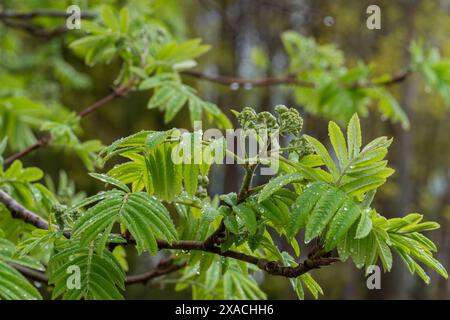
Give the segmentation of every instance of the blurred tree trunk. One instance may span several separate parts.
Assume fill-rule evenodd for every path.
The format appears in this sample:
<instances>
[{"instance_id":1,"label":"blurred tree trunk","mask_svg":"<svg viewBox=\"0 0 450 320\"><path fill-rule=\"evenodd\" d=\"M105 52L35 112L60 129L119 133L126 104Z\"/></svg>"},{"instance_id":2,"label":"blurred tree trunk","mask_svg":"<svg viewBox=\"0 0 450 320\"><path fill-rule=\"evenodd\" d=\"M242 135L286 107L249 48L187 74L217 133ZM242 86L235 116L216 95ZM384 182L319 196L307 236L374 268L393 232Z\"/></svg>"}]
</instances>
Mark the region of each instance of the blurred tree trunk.
<instances>
[{"instance_id":1,"label":"blurred tree trunk","mask_svg":"<svg viewBox=\"0 0 450 320\"><path fill-rule=\"evenodd\" d=\"M408 130L404 130L400 125L396 125L397 149L396 167L398 176L398 188L400 192L396 206L395 216L401 216L409 212L408 210L414 202L412 185L414 182L412 178L413 173L411 164L414 156L414 151L412 145L412 132ZM383 285L384 292L388 292L388 295L383 298L387 299L409 299L416 279L411 277L409 272L400 260L396 257L395 265L389 278L389 281ZM405 23L404 23L406 32L404 50L404 65L410 65L410 59L409 46L414 36L415 30L415 16L420 0L412 0L410 1L404 1ZM414 78L409 77L402 83L401 100L401 105L408 118L413 121L412 107L417 97L417 85Z\"/></svg>"}]
</instances>

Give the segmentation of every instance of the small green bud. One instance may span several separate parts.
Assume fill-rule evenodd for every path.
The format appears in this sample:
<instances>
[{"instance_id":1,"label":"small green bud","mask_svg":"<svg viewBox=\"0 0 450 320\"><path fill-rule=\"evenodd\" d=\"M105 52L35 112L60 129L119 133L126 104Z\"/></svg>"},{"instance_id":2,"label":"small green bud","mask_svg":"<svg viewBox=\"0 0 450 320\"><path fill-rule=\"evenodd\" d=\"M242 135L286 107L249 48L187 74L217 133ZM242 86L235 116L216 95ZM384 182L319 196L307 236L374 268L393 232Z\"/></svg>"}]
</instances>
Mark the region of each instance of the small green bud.
<instances>
[{"instance_id":1,"label":"small green bud","mask_svg":"<svg viewBox=\"0 0 450 320\"><path fill-rule=\"evenodd\" d=\"M278 129L279 126L276 118L272 114L268 112L264 112L256 113L253 109L249 107L245 107L241 112L237 113L237 117L239 122L241 126L244 130L262 130L260 129L274 130Z\"/></svg>"},{"instance_id":2,"label":"small green bud","mask_svg":"<svg viewBox=\"0 0 450 320\"><path fill-rule=\"evenodd\" d=\"M314 154L315 152L314 148L311 145L306 139L303 135L302 137L297 137L291 140L290 144L289 142L289 147L294 148L296 149L292 152L298 153L299 159L305 156L310 154Z\"/></svg>"},{"instance_id":3,"label":"small green bud","mask_svg":"<svg viewBox=\"0 0 450 320\"><path fill-rule=\"evenodd\" d=\"M276 105L274 109L277 114L281 114L288 111L290 109L284 105Z\"/></svg>"},{"instance_id":4,"label":"small green bud","mask_svg":"<svg viewBox=\"0 0 450 320\"><path fill-rule=\"evenodd\" d=\"M262 112L257 115L258 127L259 129L263 129L272 130L278 129L278 125L277 120L271 113L267 112Z\"/></svg>"},{"instance_id":5,"label":"small green bud","mask_svg":"<svg viewBox=\"0 0 450 320\"><path fill-rule=\"evenodd\" d=\"M207 195L207 189L201 186L199 186L195 195L196 196L199 198L202 198L207 197L208 193Z\"/></svg>"},{"instance_id":6,"label":"small green bud","mask_svg":"<svg viewBox=\"0 0 450 320\"><path fill-rule=\"evenodd\" d=\"M243 129L255 129L256 125L257 114L256 113L253 109L249 107L245 107L242 111L238 113L237 117L240 124Z\"/></svg>"},{"instance_id":7,"label":"small green bud","mask_svg":"<svg viewBox=\"0 0 450 320\"><path fill-rule=\"evenodd\" d=\"M303 125L303 119L295 108L288 108L283 105L278 105L275 107L275 111L278 115L278 120L280 127L280 132L283 134L290 134L297 135L301 132Z\"/></svg>"},{"instance_id":8,"label":"small green bud","mask_svg":"<svg viewBox=\"0 0 450 320\"><path fill-rule=\"evenodd\" d=\"M209 184L209 180L208 176L198 175L198 182L200 186L207 186Z\"/></svg>"},{"instance_id":9,"label":"small green bud","mask_svg":"<svg viewBox=\"0 0 450 320\"><path fill-rule=\"evenodd\" d=\"M62 230L64 229L66 223L65 214L67 207L63 205L58 204L54 204L52 208L52 212L55 219L55 221L59 228Z\"/></svg>"}]
</instances>

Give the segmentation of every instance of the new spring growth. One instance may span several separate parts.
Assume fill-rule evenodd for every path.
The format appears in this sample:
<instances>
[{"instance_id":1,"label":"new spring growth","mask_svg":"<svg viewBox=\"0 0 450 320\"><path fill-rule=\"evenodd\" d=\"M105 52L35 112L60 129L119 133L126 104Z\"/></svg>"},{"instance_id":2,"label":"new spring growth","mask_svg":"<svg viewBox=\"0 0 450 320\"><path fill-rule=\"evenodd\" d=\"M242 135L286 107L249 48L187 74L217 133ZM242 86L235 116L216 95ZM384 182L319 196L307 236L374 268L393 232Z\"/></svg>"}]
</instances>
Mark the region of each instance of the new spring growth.
<instances>
[{"instance_id":1,"label":"new spring growth","mask_svg":"<svg viewBox=\"0 0 450 320\"><path fill-rule=\"evenodd\" d=\"M283 135L291 134L293 135L297 135L301 132L303 124L303 120L298 111L294 108L289 108L283 105L276 105L275 110L277 117L268 112L262 112L258 113L253 109L249 107L245 107L241 112L235 112L236 115L241 126L245 131L250 129L257 130L267 129L269 131L277 130Z\"/></svg>"},{"instance_id":2,"label":"new spring growth","mask_svg":"<svg viewBox=\"0 0 450 320\"><path fill-rule=\"evenodd\" d=\"M292 153L293 152L297 154L299 159L307 155L312 154L316 151L314 149L311 145L306 139L304 136L300 136L302 137L296 137L291 140L289 144L289 147L293 149Z\"/></svg>"},{"instance_id":3,"label":"new spring growth","mask_svg":"<svg viewBox=\"0 0 450 320\"><path fill-rule=\"evenodd\" d=\"M276 130L279 128L279 123L278 125L277 120L273 115L268 112L262 112L258 113L253 109L249 107L245 107L240 113L235 112L242 129L247 130L254 130L256 131L265 129L269 131Z\"/></svg>"},{"instance_id":4,"label":"new spring growth","mask_svg":"<svg viewBox=\"0 0 450 320\"><path fill-rule=\"evenodd\" d=\"M52 211L51 213L56 223L60 229L60 230L64 230L67 224L67 217L66 215L67 207L63 205L59 204L54 204L52 207Z\"/></svg>"},{"instance_id":5,"label":"new spring growth","mask_svg":"<svg viewBox=\"0 0 450 320\"><path fill-rule=\"evenodd\" d=\"M297 135L301 132L303 125L303 119L295 108L289 108L284 105L277 105L275 108L275 112L276 112L280 129L280 134L284 135L287 134Z\"/></svg>"}]
</instances>

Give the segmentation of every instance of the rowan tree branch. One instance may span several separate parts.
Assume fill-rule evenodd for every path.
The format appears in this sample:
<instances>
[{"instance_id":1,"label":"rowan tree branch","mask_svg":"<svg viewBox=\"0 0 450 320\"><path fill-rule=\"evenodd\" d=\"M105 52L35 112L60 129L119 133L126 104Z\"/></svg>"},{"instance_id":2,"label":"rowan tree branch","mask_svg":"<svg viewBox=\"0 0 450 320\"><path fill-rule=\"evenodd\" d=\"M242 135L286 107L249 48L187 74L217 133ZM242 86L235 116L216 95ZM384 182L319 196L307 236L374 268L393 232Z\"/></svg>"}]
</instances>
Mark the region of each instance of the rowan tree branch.
<instances>
[{"instance_id":1,"label":"rowan tree branch","mask_svg":"<svg viewBox=\"0 0 450 320\"><path fill-rule=\"evenodd\" d=\"M209 75L204 73L200 71L191 70L181 71L182 74L194 77L203 80L205 80L219 84L228 86L236 84L236 85L244 87L250 86L253 87L261 87L281 85L292 85L312 88L316 85L312 82L297 79L292 77L276 78L268 78L252 80L234 77L219 75Z\"/></svg>"},{"instance_id":2,"label":"rowan tree branch","mask_svg":"<svg viewBox=\"0 0 450 320\"><path fill-rule=\"evenodd\" d=\"M128 285L136 284L138 283L147 284L151 280L175 272L184 268L187 264L186 262L178 263L174 263L172 259L168 261L163 260L159 263L155 269L141 274L135 275L130 275L126 277L125 283Z\"/></svg>"},{"instance_id":3,"label":"rowan tree branch","mask_svg":"<svg viewBox=\"0 0 450 320\"><path fill-rule=\"evenodd\" d=\"M359 88L365 88L377 86L388 86L397 84L402 82L407 79L407 77L411 75L412 71L409 67L405 70L397 73L386 79L379 81L375 81L363 83L359 83L355 84L352 88L358 89Z\"/></svg>"},{"instance_id":4,"label":"rowan tree branch","mask_svg":"<svg viewBox=\"0 0 450 320\"><path fill-rule=\"evenodd\" d=\"M248 196L252 181L257 165L255 164L247 164L244 166L245 172L241 187L237 196L237 202L239 203L245 200Z\"/></svg>"},{"instance_id":5,"label":"rowan tree branch","mask_svg":"<svg viewBox=\"0 0 450 320\"><path fill-rule=\"evenodd\" d=\"M39 17L67 17L72 14L67 12L62 10L48 9L38 9L33 11L27 12L19 12L14 10L6 9L1 11L0 12L0 19L26 19L24 20L33 19ZM90 19L95 18L96 14L84 11L80 11L80 18Z\"/></svg>"},{"instance_id":6,"label":"rowan tree branch","mask_svg":"<svg viewBox=\"0 0 450 320\"><path fill-rule=\"evenodd\" d=\"M113 92L102 98L98 100L77 114L82 119L88 115L94 112L107 103L113 100L118 97L121 97L125 95L132 89L135 79L136 78L132 78L129 82L123 85L113 89ZM34 144L16 153L5 159L4 164L8 165L14 161L21 158L38 149L42 147L46 147L50 142L52 138L50 135L45 135L37 140Z\"/></svg>"},{"instance_id":7,"label":"rowan tree branch","mask_svg":"<svg viewBox=\"0 0 450 320\"><path fill-rule=\"evenodd\" d=\"M52 29L48 29L32 22L32 19L42 17L67 17L72 14L60 10L44 9L27 12L19 12L7 9L0 12L0 20L7 26L12 28L21 29L29 33L34 36L46 38L58 37L65 33L68 29L63 25ZM84 12L80 12L80 18L87 19L91 19L95 17L94 13Z\"/></svg>"},{"instance_id":8,"label":"rowan tree branch","mask_svg":"<svg viewBox=\"0 0 450 320\"><path fill-rule=\"evenodd\" d=\"M198 79L208 81L227 86L236 85L245 88L249 86L252 87L263 87L281 85L290 85L302 87L314 88L316 87L316 83L308 81L297 79L293 77L273 78L258 79L254 80L220 75L209 75L200 71L192 70L181 71L181 74L187 75ZM405 80L411 72L410 70L406 70L395 75L390 78L380 81L367 82L363 83L358 83L350 86L350 88L355 89L366 88L376 86L387 86L396 84Z\"/></svg>"},{"instance_id":9,"label":"rowan tree branch","mask_svg":"<svg viewBox=\"0 0 450 320\"><path fill-rule=\"evenodd\" d=\"M237 197L237 202L239 203L245 200L245 199L249 194L250 189L252 180L256 167L256 165L245 164L245 173L241 187ZM225 241L227 236L227 232L225 224L223 218L220 223L218 228L205 240L205 246L215 246L219 245Z\"/></svg>"},{"instance_id":10,"label":"rowan tree branch","mask_svg":"<svg viewBox=\"0 0 450 320\"><path fill-rule=\"evenodd\" d=\"M49 228L49 224L46 220L35 213L31 211L24 207L13 198L7 193L0 189L0 200L11 213L14 218L20 219L24 221L37 227L38 228L48 230Z\"/></svg>"},{"instance_id":11,"label":"rowan tree branch","mask_svg":"<svg viewBox=\"0 0 450 320\"><path fill-rule=\"evenodd\" d=\"M247 80L239 78L220 76L209 76L197 71L184 71L183 74L187 74L198 78L226 85L234 83L243 84L249 83L258 86L267 86L283 84L294 84L300 86L314 87L314 84L290 78L280 78L278 79L272 78L257 80ZM101 107L108 102L122 96L126 95L133 86L127 84L118 88L117 88L110 94L95 102L78 114L82 118L83 118ZM366 83L360 83L352 86L354 89L371 87L376 86L387 86L399 83L403 81L412 73L409 69L385 80ZM49 136L44 136L31 146L5 159L4 163L7 165L18 159L23 157L35 150L48 145L51 139Z\"/></svg>"},{"instance_id":12,"label":"rowan tree branch","mask_svg":"<svg viewBox=\"0 0 450 320\"><path fill-rule=\"evenodd\" d=\"M19 21L4 19L0 19L6 26L17 29L21 29L29 33L34 36L46 38L50 38L59 36L66 32L66 26L60 26L53 29L47 29L30 22L26 21Z\"/></svg>"},{"instance_id":13,"label":"rowan tree branch","mask_svg":"<svg viewBox=\"0 0 450 320\"><path fill-rule=\"evenodd\" d=\"M185 75L227 86L236 85L239 87L262 87L282 85L289 85L313 88L317 86L315 82L303 80L290 76L278 78L271 77L262 79L246 79L235 77L220 75L210 75L200 71L194 70L186 70L181 72ZM38 10L26 13L24 12L17 12L10 10L0 11L0 21L3 21L7 26L14 27L21 27L25 30L37 36L44 36L49 32L51 36L56 35L61 35L66 31L65 27L60 27L53 30L39 30L40 27L23 25L15 25L8 20L12 18L17 19L31 19L37 17L65 17L69 16L66 12L57 10ZM360 83L355 84L350 87L355 89L376 86L386 86L395 84L404 81L411 72L411 70L407 70L394 75L386 80ZM81 12L81 18L91 19L95 17L95 14L87 12Z\"/></svg>"},{"instance_id":14,"label":"rowan tree branch","mask_svg":"<svg viewBox=\"0 0 450 320\"><path fill-rule=\"evenodd\" d=\"M5 159L4 163L5 165L9 165L10 164L16 160L21 158L34 151L35 150L39 149L39 148L47 146L51 139L51 135L45 135L37 140L34 144L12 155Z\"/></svg>"},{"instance_id":15,"label":"rowan tree branch","mask_svg":"<svg viewBox=\"0 0 450 320\"><path fill-rule=\"evenodd\" d=\"M299 276L311 270L319 268L333 263L339 261L339 258L333 257L326 257L320 254L309 255L307 259L300 263L295 267L284 266L277 262L235 251L230 250L221 252L221 248L211 245L205 241L200 241L182 240L169 242L165 240L157 240L158 249L193 251L202 251L216 254L225 257L231 258L249 263L270 274L290 278ZM8 194L0 189L0 200L11 212L14 217L23 220L28 223L32 224L41 229L48 230L49 226L48 222L35 213L25 208ZM132 244L136 244L133 239L127 238L127 243ZM65 231L64 236L70 239L70 231ZM59 229L56 225L54 229Z\"/></svg>"},{"instance_id":16,"label":"rowan tree branch","mask_svg":"<svg viewBox=\"0 0 450 320\"><path fill-rule=\"evenodd\" d=\"M29 279L42 283L48 283L49 279L47 275L43 272L26 267L13 263L10 265L23 275Z\"/></svg>"}]
</instances>

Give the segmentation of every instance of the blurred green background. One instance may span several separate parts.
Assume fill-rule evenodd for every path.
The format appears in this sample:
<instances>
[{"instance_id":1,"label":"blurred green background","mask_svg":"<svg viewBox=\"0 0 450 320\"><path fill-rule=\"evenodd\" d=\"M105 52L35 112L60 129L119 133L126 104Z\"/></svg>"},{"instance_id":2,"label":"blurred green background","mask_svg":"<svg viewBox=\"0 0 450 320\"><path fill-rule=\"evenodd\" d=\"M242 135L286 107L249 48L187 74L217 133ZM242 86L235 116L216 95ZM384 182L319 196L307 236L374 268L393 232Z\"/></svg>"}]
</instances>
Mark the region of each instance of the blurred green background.
<instances>
[{"instance_id":1,"label":"blurred green background","mask_svg":"<svg viewBox=\"0 0 450 320\"><path fill-rule=\"evenodd\" d=\"M450 2L407 0L389 1L297 0L243 0L77 1L0 0L0 9L11 9L24 12L39 8L56 8L64 10L69 4L78 4L83 11L96 10L100 4L109 3L118 8L125 5L142 10L156 8L159 15L179 38L201 38L213 48L200 58L196 69L207 73L255 79L283 75L288 62L280 37L282 31L295 30L304 35L313 37L320 43L334 43L344 51L350 64L355 64L357 60L374 63L378 74L399 72L407 65L410 58L407 50L412 39L423 39L426 43L439 48L443 56L450 56ZM368 141L380 135L394 136L394 142L387 157L396 172L378 192L375 207L386 216L391 217L413 212L419 212L441 224L441 228L431 235L438 247L437 259L448 269L450 265L450 116L441 98L429 93L426 87L413 76L393 87L393 92L410 119L411 127L406 131L399 125L383 120L377 111L362 119L363 137ZM0 24L0 90L11 87L30 91L32 96L47 100L57 100L70 109L79 111L109 92L120 66L118 61L89 68L68 50L65 37L39 38L20 28L13 28ZM405 266L396 259L392 273L382 275L381 290L367 291L364 274L349 262L314 271L314 276L324 289L326 299L450 299L449 282L431 272L431 285L427 286L417 277L410 275ZM105 144L143 129L159 130L174 127L190 128L187 110L183 110L172 123L164 126L163 113L145 108L149 97L148 92L132 92L125 98L115 100L83 121L83 139L99 139ZM216 104L232 119L230 110L250 106L262 111L281 103L302 110L302 106L295 103L292 92L281 86L253 88L235 88L186 77L185 81L197 89L201 97ZM37 165L57 180L60 170L64 170L75 183L78 190L91 194L99 190L100 184L92 182L83 165L73 154L53 149L42 149L24 159L25 165ZM174 292L171 284L155 282L149 287L138 285L131 287L126 298L142 299L189 298L189 292ZM241 172L234 166L215 167L211 175L211 193L229 192L238 189ZM287 280L260 274L259 280L271 299L295 299ZM305 132L323 139L327 137L327 120L305 114ZM366 9L372 3L381 7L382 30L368 30L366 26ZM135 252L129 252L130 273L144 272L155 259L145 255L138 257ZM53 71L60 58L74 68L73 76ZM58 19L44 19L40 22L50 28L62 24Z\"/></svg>"}]
</instances>

